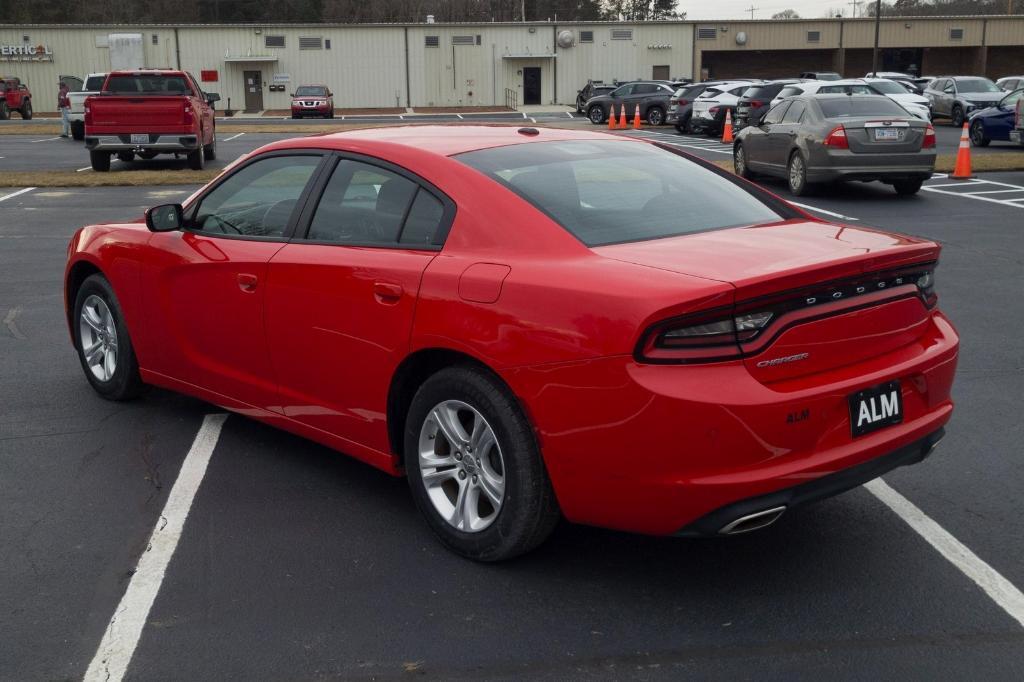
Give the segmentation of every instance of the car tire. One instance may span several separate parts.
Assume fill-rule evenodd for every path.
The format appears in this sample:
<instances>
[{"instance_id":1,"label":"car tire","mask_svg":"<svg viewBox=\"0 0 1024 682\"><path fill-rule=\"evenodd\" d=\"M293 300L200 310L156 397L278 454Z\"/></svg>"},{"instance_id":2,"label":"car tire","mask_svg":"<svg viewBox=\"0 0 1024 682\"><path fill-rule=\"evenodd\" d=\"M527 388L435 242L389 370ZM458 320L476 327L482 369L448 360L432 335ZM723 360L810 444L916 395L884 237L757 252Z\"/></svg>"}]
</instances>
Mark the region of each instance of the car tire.
<instances>
[{"instance_id":1,"label":"car tire","mask_svg":"<svg viewBox=\"0 0 1024 682\"><path fill-rule=\"evenodd\" d=\"M953 127L960 128L963 126L964 120L964 116L962 108L959 106L954 106L951 113L951 123Z\"/></svg>"},{"instance_id":2,"label":"car tire","mask_svg":"<svg viewBox=\"0 0 1024 682\"><path fill-rule=\"evenodd\" d=\"M603 108L599 105L593 105L588 112L588 117L591 122L596 125L599 125L607 121L607 116L605 113Z\"/></svg>"},{"instance_id":3,"label":"car tire","mask_svg":"<svg viewBox=\"0 0 1024 682\"><path fill-rule=\"evenodd\" d=\"M981 120L976 120L970 125L969 132L969 136L972 146L981 147L985 147L989 146L991 140L985 136L984 126Z\"/></svg>"},{"instance_id":4,"label":"car tire","mask_svg":"<svg viewBox=\"0 0 1024 682\"><path fill-rule=\"evenodd\" d=\"M653 106L647 110L647 124L654 126L660 126L664 124L665 120L665 110L658 106Z\"/></svg>"},{"instance_id":5,"label":"car tire","mask_svg":"<svg viewBox=\"0 0 1024 682\"><path fill-rule=\"evenodd\" d=\"M192 151L187 154L187 162L190 169L199 171L205 169L205 154L204 149L205 145L200 145L198 148Z\"/></svg>"},{"instance_id":6,"label":"car tire","mask_svg":"<svg viewBox=\"0 0 1024 682\"><path fill-rule=\"evenodd\" d=\"M915 179L913 180L899 180L892 183L895 191L898 195L905 196L913 195L919 192L924 181L920 179Z\"/></svg>"},{"instance_id":7,"label":"car tire","mask_svg":"<svg viewBox=\"0 0 1024 682\"><path fill-rule=\"evenodd\" d=\"M294 112L291 116L292 119L298 119L301 117L297 114L294 114Z\"/></svg>"},{"instance_id":8,"label":"car tire","mask_svg":"<svg viewBox=\"0 0 1024 682\"><path fill-rule=\"evenodd\" d=\"M735 174L745 179L752 179L754 174L750 171L745 148L742 143L736 143L733 152L734 170Z\"/></svg>"},{"instance_id":9,"label":"car tire","mask_svg":"<svg viewBox=\"0 0 1024 682\"><path fill-rule=\"evenodd\" d=\"M333 119L335 117L334 112L332 109L325 117L325 118L329 119Z\"/></svg>"},{"instance_id":10,"label":"car tire","mask_svg":"<svg viewBox=\"0 0 1024 682\"><path fill-rule=\"evenodd\" d=\"M217 142L215 130L210 143L211 144L203 146L203 154L206 161L211 161L216 160L217 154Z\"/></svg>"},{"instance_id":11,"label":"car tire","mask_svg":"<svg viewBox=\"0 0 1024 682\"><path fill-rule=\"evenodd\" d=\"M404 447L407 475L415 503L440 541L454 552L473 560L489 562L509 559L533 549L547 538L561 515L532 428L516 399L497 377L485 370L470 366L456 366L439 371L424 382L414 396L405 422ZM484 443L482 451L472 452L474 432L480 434L476 444Z\"/></svg>"},{"instance_id":12,"label":"car tire","mask_svg":"<svg viewBox=\"0 0 1024 682\"><path fill-rule=\"evenodd\" d=\"M108 152L94 151L90 151L90 159L92 170L99 172L109 172L111 161L111 154Z\"/></svg>"},{"instance_id":13,"label":"car tire","mask_svg":"<svg viewBox=\"0 0 1024 682\"><path fill-rule=\"evenodd\" d=\"M117 152L117 158L124 163L128 163L132 162L135 158L135 154L132 152Z\"/></svg>"},{"instance_id":14,"label":"car tire","mask_svg":"<svg viewBox=\"0 0 1024 682\"><path fill-rule=\"evenodd\" d=\"M78 122L72 122L70 126L72 138L77 141L81 141L84 140L85 134L84 123Z\"/></svg>"},{"instance_id":15,"label":"car tire","mask_svg":"<svg viewBox=\"0 0 1024 682\"><path fill-rule=\"evenodd\" d=\"M10 111L6 102L7 101L0 101L0 120L8 120L10 117Z\"/></svg>"},{"instance_id":16,"label":"car tire","mask_svg":"<svg viewBox=\"0 0 1024 682\"><path fill-rule=\"evenodd\" d=\"M26 100L20 110L21 118L24 120L31 120L33 116L33 110L31 100Z\"/></svg>"},{"instance_id":17,"label":"car tire","mask_svg":"<svg viewBox=\"0 0 1024 682\"><path fill-rule=\"evenodd\" d=\"M794 151L791 155L787 167L787 183L790 193L796 196L806 196L810 191L810 187L806 175L806 162L799 151Z\"/></svg>"},{"instance_id":18,"label":"car tire","mask_svg":"<svg viewBox=\"0 0 1024 682\"><path fill-rule=\"evenodd\" d=\"M83 282L76 295L73 309L72 328L76 347L85 376L96 392L105 399L117 401L130 400L139 396L146 388L140 376L137 360L119 302L110 284L102 274L93 274Z\"/></svg>"}]
</instances>

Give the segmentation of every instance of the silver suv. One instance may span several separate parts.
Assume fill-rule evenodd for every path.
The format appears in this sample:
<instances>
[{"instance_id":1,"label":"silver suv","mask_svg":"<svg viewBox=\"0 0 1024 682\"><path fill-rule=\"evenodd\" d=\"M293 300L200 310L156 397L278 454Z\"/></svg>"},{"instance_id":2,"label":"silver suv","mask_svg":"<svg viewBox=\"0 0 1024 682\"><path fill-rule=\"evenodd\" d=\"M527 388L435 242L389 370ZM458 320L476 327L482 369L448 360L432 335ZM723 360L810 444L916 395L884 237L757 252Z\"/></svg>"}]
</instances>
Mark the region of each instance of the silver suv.
<instances>
[{"instance_id":1,"label":"silver suv","mask_svg":"<svg viewBox=\"0 0 1024 682\"><path fill-rule=\"evenodd\" d=\"M949 118L955 127L961 127L972 112L995 105L1006 93L990 80L984 77L968 76L948 76L935 78L922 93L929 100L933 118Z\"/></svg>"}]
</instances>

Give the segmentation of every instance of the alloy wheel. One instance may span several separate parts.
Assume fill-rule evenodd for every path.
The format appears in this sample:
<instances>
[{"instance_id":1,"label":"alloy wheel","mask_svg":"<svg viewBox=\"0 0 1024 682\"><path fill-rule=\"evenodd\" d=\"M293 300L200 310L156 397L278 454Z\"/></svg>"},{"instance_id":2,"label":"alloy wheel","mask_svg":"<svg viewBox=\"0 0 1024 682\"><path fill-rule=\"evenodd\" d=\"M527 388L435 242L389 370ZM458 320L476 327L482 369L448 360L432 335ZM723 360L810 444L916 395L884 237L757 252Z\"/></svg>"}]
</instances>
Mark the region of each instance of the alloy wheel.
<instances>
[{"instance_id":1,"label":"alloy wheel","mask_svg":"<svg viewBox=\"0 0 1024 682\"><path fill-rule=\"evenodd\" d=\"M791 191L796 194L800 192L804 183L804 163L802 157L798 154L794 154L790 161L789 174L789 186Z\"/></svg>"},{"instance_id":2,"label":"alloy wheel","mask_svg":"<svg viewBox=\"0 0 1024 682\"><path fill-rule=\"evenodd\" d=\"M435 510L450 526L467 533L478 533L490 526L498 516L505 498L505 469L500 447L492 427L478 410L463 401L447 400L436 405L427 415L421 427L419 436L418 463L424 487Z\"/></svg>"},{"instance_id":3,"label":"alloy wheel","mask_svg":"<svg viewBox=\"0 0 1024 682\"><path fill-rule=\"evenodd\" d=\"M86 364L96 379L103 382L110 381L116 371L118 354L118 340L116 326L113 316L106 302L98 295L90 295L85 301L81 309L79 332L81 348Z\"/></svg>"},{"instance_id":4,"label":"alloy wheel","mask_svg":"<svg viewBox=\"0 0 1024 682\"><path fill-rule=\"evenodd\" d=\"M742 145L736 145L734 152L734 166L735 174L744 178L746 169L745 164L745 154Z\"/></svg>"}]
</instances>

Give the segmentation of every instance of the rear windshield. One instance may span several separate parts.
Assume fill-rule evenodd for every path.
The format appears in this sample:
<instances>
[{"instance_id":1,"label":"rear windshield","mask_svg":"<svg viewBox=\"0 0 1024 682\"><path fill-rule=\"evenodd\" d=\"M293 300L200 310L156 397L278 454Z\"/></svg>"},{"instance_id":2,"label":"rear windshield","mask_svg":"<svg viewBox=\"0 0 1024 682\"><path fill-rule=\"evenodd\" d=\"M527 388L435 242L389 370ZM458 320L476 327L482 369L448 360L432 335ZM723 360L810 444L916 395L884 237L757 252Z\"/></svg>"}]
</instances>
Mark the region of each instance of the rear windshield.
<instances>
[{"instance_id":1,"label":"rear windshield","mask_svg":"<svg viewBox=\"0 0 1024 682\"><path fill-rule=\"evenodd\" d=\"M191 92L190 88L185 77L178 75L167 76L138 74L140 75L111 75L107 81L105 91L115 93L151 94L158 95L178 95Z\"/></svg>"},{"instance_id":2,"label":"rear windshield","mask_svg":"<svg viewBox=\"0 0 1024 682\"><path fill-rule=\"evenodd\" d=\"M86 91L100 91L106 79L106 76L92 76L87 79L83 89Z\"/></svg>"},{"instance_id":3,"label":"rear windshield","mask_svg":"<svg viewBox=\"0 0 1024 682\"><path fill-rule=\"evenodd\" d=\"M848 96L850 97L824 99L818 101L823 114L827 118L855 117L868 116L885 116L904 117L908 115L906 111L892 100L884 97L864 97Z\"/></svg>"},{"instance_id":4,"label":"rear windshield","mask_svg":"<svg viewBox=\"0 0 1024 682\"><path fill-rule=\"evenodd\" d=\"M833 72L818 72L816 76L818 80L830 81L835 80L840 80L841 76L837 73Z\"/></svg>"},{"instance_id":5,"label":"rear windshield","mask_svg":"<svg viewBox=\"0 0 1024 682\"><path fill-rule=\"evenodd\" d=\"M817 90L817 94L876 94L865 84L847 84L843 85L823 86Z\"/></svg>"},{"instance_id":6,"label":"rear windshield","mask_svg":"<svg viewBox=\"0 0 1024 682\"><path fill-rule=\"evenodd\" d=\"M676 97L691 99L699 95L705 90L707 86L701 85L695 85L691 86L687 86L682 88L676 92Z\"/></svg>"},{"instance_id":7,"label":"rear windshield","mask_svg":"<svg viewBox=\"0 0 1024 682\"><path fill-rule=\"evenodd\" d=\"M795 95L800 95L803 91L802 87L797 86L786 86L778 93L778 97L783 98Z\"/></svg>"},{"instance_id":8,"label":"rear windshield","mask_svg":"<svg viewBox=\"0 0 1024 682\"><path fill-rule=\"evenodd\" d=\"M956 79L956 84L959 91L964 92L1000 92L1001 90L992 82L986 79L975 78Z\"/></svg>"},{"instance_id":9,"label":"rear windshield","mask_svg":"<svg viewBox=\"0 0 1024 682\"><path fill-rule=\"evenodd\" d=\"M326 88L314 86L300 86L295 92L295 96L300 97L326 97Z\"/></svg>"},{"instance_id":10,"label":"rear windshield","mask_svg":"<svg viewBox=\"0 0 1024 682\"><path fill-rule=\"evenodd\" d=\"M626 141L577 141L519 144L464 153L454 157L505 186L545 213L588 246L662 238L719 228L775 222L784 217L732 181L676 154L652 145Z\"/></svg>"},{"instance_id":11,"label":"rear windshield","mask_svg":"<svg viewBox=\"0 0 1024 682\"><path fill-rule=\"evenodd\" d=\"M870 83L870 87L879 92L885 94L907 94L908 92L905 87L892 81L875 81Z\"/></svg>"},{"instance_id":12,"label":"rear windshield","mask_svg":"<svg viewBox=\"0 0 1024 682\"><path fill-rule=\"evenodd\" d=\"M750 87L743 93L743 97L753 99L761 98L762 99L772 99L786 87L782 84L769 84L769 85Z\"/></svg>"}]
</instances>

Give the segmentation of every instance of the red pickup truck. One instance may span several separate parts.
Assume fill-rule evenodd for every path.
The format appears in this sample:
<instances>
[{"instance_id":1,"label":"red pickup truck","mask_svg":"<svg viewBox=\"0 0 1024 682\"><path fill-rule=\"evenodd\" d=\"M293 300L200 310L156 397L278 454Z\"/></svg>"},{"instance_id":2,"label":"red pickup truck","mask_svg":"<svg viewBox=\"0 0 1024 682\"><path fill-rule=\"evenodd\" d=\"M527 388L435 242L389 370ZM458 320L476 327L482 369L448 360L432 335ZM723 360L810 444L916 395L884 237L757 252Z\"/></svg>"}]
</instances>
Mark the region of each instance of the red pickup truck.
<instances>
[{"instance_id":1,"label":"red pickup truck","mask_svg":"<svg viewBox=\"0 0 1024 682\"><path fill-rule=\"evenodd\" d=\"M22 118L27 120L32 118L32 96L27 86L17 78L9 77L0 77L0 120L8 120L12 111L19 111Z\"/></svg>"},{"instance_id":2,"label":"red pickup truck","mask_svg":"<svg viewBox=\"0 0 1024 682\"><path fill-rule=\"evenodd\" d=\"M99 94L86 97L84 121L86 146L90 153L92 168L97 171L109 171L112 153L125 162L132 161L136 155L144 159L151 159L160 154L186 155L190 169L200 170L217 155L213 103L221 99L217 93L204 93L192 76L186 72L175 70L112 71L107 77Z\"/></svg>"}]
</instances>

